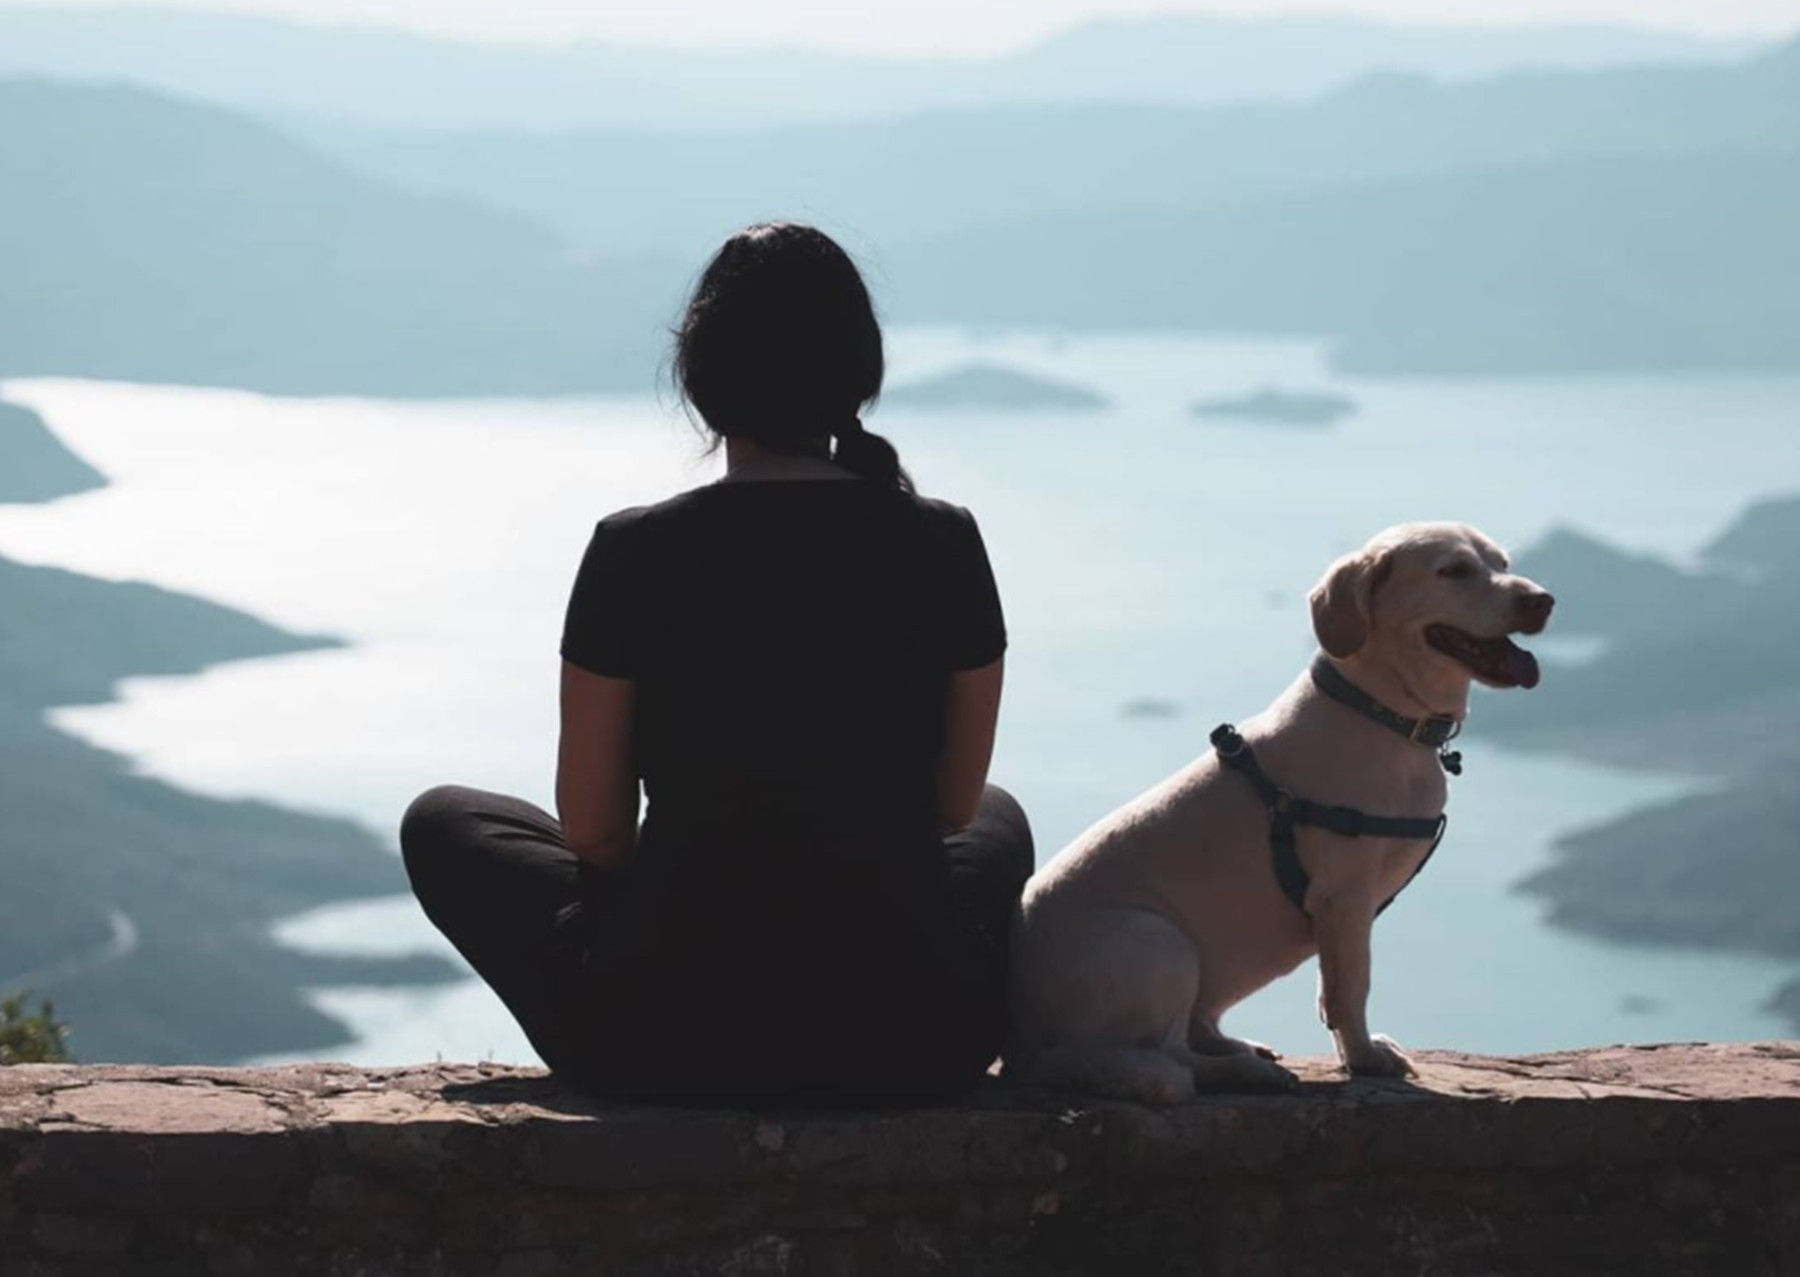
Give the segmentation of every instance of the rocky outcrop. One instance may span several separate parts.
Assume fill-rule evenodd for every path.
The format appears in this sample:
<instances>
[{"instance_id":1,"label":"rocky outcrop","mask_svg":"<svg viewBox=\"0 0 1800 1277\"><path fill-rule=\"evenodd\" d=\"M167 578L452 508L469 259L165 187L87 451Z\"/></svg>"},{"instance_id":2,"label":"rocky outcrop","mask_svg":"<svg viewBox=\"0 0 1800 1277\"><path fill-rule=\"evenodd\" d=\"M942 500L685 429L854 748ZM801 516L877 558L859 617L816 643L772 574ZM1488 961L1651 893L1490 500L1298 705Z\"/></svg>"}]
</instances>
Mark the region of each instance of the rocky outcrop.
<instances>
[{"instance_id":1,"label":"rocky outcrop","mask_svg":"<svg viewBox=\"0 0 1800 1277\"><path fill-rule=\"evenodd\" d=\"M1170 1112L992 1089L960 1107L878 1113L683 1111L606 1105L568 1090L541 1070L459 1063L372 1070L336 1064L244 1069L47 1065L0 1069L0 1274L501 1274L1081 1274L1533 1274L1782 1274L1800 1271L1800 1043L1607 1049L1511 1059L1425 1052L1416 1082L1346 1081L1321 1061L1301 1062L1302 1088L1286 1097L1217 1096Z\"/></svg>"}]
</instances>

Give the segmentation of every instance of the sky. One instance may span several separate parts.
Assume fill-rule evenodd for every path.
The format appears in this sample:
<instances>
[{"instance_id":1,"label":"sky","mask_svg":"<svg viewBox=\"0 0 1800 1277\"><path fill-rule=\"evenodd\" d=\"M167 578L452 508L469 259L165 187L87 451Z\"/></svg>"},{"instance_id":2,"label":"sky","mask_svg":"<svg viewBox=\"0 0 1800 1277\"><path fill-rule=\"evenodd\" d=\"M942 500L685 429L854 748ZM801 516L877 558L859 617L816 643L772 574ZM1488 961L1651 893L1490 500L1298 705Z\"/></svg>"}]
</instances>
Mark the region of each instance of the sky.
<instances>
[{"instance_id":1,"label":"sky","mask_svg":"<svg viewBox=\"0 0 1800 1277\"><path fill-rule=\"evenodd\" d=\"M63 8L178 8L224 10L322 22L385 25L440 34L538 42L585 38L661 46L797 44L884 53L987 53L1017 47L1088 19L1166 12L1204 12L1224 16L1255 17L1297 13L1334 13L1413 23L1479 25L1534 23L1619 23L1717 34L1784 33L1800 30L1800 0L1456 0L1226 0L1198 5L1191 0L1138 0L1127 5L1078 0L643 0L628 4L605 0L26 0L35 6Z\"/></svg>"}]
</instances>

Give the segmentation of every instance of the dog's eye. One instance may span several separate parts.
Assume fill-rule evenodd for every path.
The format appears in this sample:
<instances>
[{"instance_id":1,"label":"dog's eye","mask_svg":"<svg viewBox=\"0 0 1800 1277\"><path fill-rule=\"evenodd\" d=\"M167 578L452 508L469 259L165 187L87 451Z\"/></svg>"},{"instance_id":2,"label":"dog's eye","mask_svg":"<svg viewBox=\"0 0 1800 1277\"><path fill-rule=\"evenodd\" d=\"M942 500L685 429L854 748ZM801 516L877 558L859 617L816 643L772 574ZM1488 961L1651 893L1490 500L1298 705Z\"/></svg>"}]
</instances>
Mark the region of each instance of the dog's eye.
<instances>
[{"instance_id":1,"label":"dog's eye","mask_svg":"<svg viewBox=\"0 0 1800 1277\"><path fill-rule=\"evenodd\" d=\"M1466 561L1457 561L1439 569L1438 576L1449 579L1466 579L1474 575L1474 568L1472 564Z\"/></svg>"}]
</instances>

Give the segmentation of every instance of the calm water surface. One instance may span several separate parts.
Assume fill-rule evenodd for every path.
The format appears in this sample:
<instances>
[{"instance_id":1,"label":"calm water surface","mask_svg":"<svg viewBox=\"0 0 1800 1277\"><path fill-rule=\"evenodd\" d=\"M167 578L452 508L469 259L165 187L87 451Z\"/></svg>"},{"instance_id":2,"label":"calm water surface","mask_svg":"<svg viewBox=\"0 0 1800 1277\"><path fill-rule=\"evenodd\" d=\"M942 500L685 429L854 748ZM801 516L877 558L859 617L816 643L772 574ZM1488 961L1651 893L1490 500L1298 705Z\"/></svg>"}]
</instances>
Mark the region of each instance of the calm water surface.
<instances>
[{"instance_id":1,"label":"calm water surface","mask_svg":"<svg viewBox=\"0 0 1800 1277\"><path fill-rule=\"evenodd\" d=\"M1800 485L1800 379L1358 382L1330 378L1314 345L1153 337L1071 338L910 329L894 335L892 384L978 357L1081 381L1114 398L1104 414L874 414L924 488L977 511L1002 587L1013 642L995 776L1024 799L1047 857L1094 819L1205 750L1210 727L1260 710L1312 653L1304 595L1329 560L1389 523L1412 518L1464 518L1517 548L1564 521L1638 547L1687 556L1754 497ZM361 819L389 836L412 794L441 780L480 785L551 803L558 635L567 588L596 517L716 477L687 427L657 399L421 403L275 399L233 392L25 380L6 386L115 481L107 490L43 507L0 507L0 553L100 574L147 579L243 607L292 629L346 636L350 649L230 665L193 678L132 680L119 704L58 713L63 727L135 757L148 772L211 795L264 797ZM1498 750L1480 740L1478 701L1445 848L1379 928L1373 1023L1409 1044L1523 1052L1600 1042L1775 1037L1783 1026L1756 1007L1790 969L1761 959L1606 946L1544 928L1539 904L1508 887L1545 860L1554 836L1683 791L1689 782ZM497 1001L475 980L434 989L317 989L314 999L353 1027L356 1044L328 1055L367 1064L453 1058L536 1059ZM449 950L408 898L328 908L285 921L278 933L296 945L380 953ZM1189 420L1188 402L1267 385L1343 389L1361 402L1361 415L1328 432ZM1298 1053L1328 1051L1308 967L1237 1010L1232 1027ZM1120 707L1143 697L1172 703L1173 717L1126 717ZM1556 695L1555 668L1535 694Z\"/></svg>"}]
</instances>

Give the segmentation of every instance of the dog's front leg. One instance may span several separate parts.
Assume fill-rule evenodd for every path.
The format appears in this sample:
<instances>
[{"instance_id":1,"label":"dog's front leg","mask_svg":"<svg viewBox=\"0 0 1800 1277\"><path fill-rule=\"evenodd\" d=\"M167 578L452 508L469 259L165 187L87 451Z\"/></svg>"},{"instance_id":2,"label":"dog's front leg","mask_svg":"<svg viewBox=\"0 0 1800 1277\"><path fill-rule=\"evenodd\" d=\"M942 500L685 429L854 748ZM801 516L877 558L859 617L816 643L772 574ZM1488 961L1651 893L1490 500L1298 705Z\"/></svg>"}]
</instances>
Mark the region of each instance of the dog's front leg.
<instances>
[{"instance_id":1,"label":"dog's front leg","mask_svg":"<svg viewBox=\"0 0 1800 1277\"><path fill-rule=\"evenodd\" d=\"M1386 1035L1370 1035L1366 1015L1372 968L1371 937L1375 910L1373 901L1356 894L1309 900L1320 961L1321 1005L1328 1029L1332 1030L1341 1062L1353 1073L1381 1076L1408 1076L1417 1073L1408 1057Z\"/></svg>"}]
</instances>

